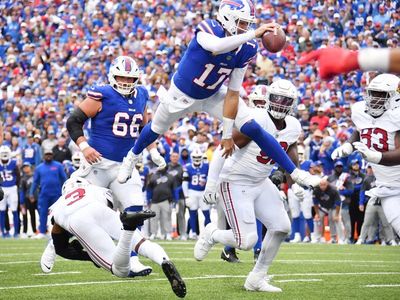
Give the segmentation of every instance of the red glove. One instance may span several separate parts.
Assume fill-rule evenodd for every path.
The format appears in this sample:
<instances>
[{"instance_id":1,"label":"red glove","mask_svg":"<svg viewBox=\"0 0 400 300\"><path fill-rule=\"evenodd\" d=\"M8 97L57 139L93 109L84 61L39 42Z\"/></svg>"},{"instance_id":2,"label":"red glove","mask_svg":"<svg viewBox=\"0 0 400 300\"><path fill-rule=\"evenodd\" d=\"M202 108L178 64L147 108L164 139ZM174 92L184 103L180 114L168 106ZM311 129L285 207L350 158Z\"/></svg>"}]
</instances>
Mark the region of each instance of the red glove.
<instances>
[{"instance_id":1,"label":"red glove","mask_svg":"<svg viewBox=\"0 0 400 300\"><path fill-rule=\"evenodd\" d=\"M341 48L325 48L323 49L319 49L311 52L305 56L298 60L298 64L303 65L313 60L317 60L319 64L319 74L322 79L327 80L337 75L360 69L358 62L358 51L352 51Z\"/></svg>"}]
</instances>

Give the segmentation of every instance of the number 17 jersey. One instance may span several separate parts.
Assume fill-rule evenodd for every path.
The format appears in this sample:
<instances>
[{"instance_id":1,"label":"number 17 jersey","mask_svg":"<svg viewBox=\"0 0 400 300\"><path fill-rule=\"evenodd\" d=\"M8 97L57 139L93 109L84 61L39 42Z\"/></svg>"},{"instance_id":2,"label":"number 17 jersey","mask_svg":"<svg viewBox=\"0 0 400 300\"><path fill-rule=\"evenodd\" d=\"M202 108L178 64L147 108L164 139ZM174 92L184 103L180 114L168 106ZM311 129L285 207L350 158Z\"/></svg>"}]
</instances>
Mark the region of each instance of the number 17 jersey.
<instances>
[{"instance_id":1,"label":"number 17 jersey","mask_svg":"<svg viewBox=\"0 0 400 300\"><path fill-rule=\"evenodd\" d=\"M220 23L215 20L208 19L200 22L196 29L195 36L189 45L179 65L176 73L174 74L173 81L177 88L191 98L196 99L205 99L215 94L220 88L224 82L230 75L235 68L245 68L257 53L257 44L256 40L252 40L240 46L236 49L227 53L216 55L204 49L197 41L197 33L201 31L214 35L220 38L225 38L225 31Z\"/></svg>"},{"instance_id":2,"label":"number 17 jersey","mask_svg":"<svg viewBox=\"0 0 400 300\"><path fill-rule=\"evenodd\" d=\"M94 86L88 91L87 96L97 101L102 101L102 108L91 120L91 135L88 142L90 146L99 152L105 158L113 161L122 162L123 158L134 145L135 141L139 134L139 126L142 124L144 112L148 98L148 92L143 86L137 86L133 94L128 97L124 97L116 91L109 85L99 86Z\"/></svg>"}]
</instances>

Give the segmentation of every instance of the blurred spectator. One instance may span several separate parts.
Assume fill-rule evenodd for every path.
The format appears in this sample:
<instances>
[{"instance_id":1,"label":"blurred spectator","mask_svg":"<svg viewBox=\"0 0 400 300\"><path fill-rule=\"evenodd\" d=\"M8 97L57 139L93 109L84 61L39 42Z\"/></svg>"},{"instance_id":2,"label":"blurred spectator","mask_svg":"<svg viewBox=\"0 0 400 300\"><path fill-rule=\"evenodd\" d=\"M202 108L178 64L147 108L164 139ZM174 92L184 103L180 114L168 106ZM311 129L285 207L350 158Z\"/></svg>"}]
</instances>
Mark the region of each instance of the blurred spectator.
<instances>
[{"instance_id":1,"label":"blurred spectator","mask_svg":"<svg viewBox=\"0 0 400 300\"><path fill-rule=\"evenodd\" d=\"M71 160L71 153L69 149L67 148L66 143L66 139L62 137L61 136L58 140L57 145L53 147L52 151L54 156L54 160L59 162L61 163L65 160Z\"/></svg>"}]
</instances>

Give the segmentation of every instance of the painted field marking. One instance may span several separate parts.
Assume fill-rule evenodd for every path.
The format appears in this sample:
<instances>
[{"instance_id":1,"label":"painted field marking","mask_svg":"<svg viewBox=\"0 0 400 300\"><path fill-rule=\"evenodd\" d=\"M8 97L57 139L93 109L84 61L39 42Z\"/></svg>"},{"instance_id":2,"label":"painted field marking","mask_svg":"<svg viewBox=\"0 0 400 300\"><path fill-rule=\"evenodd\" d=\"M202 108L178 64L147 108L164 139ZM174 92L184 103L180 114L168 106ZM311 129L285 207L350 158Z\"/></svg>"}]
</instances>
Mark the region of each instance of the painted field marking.
<instances>
[{"instance_id":1,"label":"painted field marking","mask_svg":"<svg viewBox=\"0 0 400 300\"><path fill-rule=\"evenodd\" d=\"M63 272L59 272L45 273L41 273L31 274L34 276L48 276L57 275L74 274L80 274L83 272L77 271L67 271Z\"/></svg>"}]
</instances>

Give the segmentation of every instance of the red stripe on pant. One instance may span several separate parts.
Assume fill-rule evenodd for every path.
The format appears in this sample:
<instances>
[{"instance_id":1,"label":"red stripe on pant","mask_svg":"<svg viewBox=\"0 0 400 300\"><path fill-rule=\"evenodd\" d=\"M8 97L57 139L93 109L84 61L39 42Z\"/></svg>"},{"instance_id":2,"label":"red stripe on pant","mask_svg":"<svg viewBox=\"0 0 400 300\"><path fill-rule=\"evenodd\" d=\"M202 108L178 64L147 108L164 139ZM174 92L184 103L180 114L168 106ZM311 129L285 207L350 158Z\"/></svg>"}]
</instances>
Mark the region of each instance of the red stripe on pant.
<instances>
[{"instance_id":1,"label":"red stripe on pant","mask_svg":"<svg viewBox=\"0 0 400 300\"><path fill-rule=\"evenodd\" d=\"M230 224L239 248L240 248L242 243L241 240L241 236L240 229L234 207L230 191L229 184L230 183L224 182L222 184L221 182L221 193L223 198L224 204L229 220L228 220ZM222 189L223 185L224 189Z\"/></svg>"}]
</instances>

